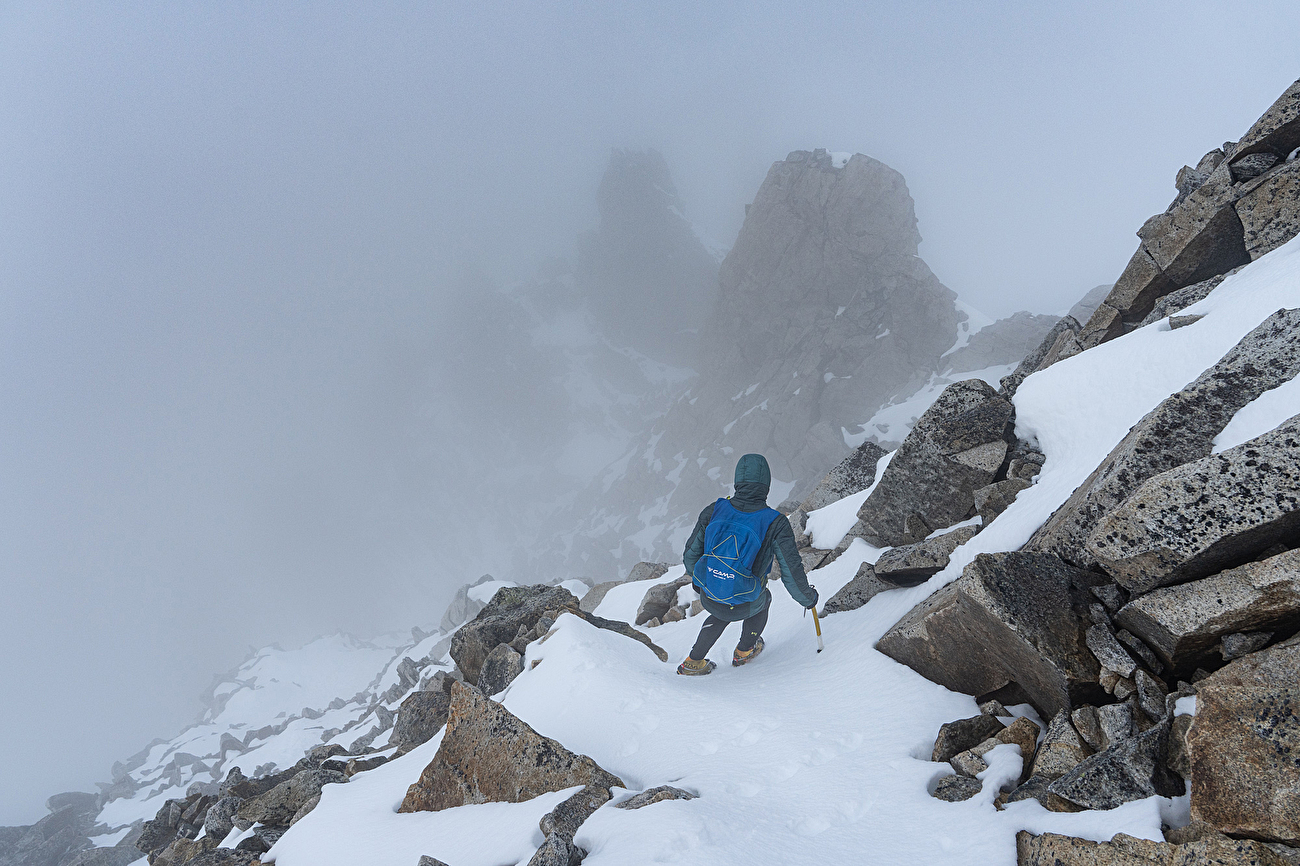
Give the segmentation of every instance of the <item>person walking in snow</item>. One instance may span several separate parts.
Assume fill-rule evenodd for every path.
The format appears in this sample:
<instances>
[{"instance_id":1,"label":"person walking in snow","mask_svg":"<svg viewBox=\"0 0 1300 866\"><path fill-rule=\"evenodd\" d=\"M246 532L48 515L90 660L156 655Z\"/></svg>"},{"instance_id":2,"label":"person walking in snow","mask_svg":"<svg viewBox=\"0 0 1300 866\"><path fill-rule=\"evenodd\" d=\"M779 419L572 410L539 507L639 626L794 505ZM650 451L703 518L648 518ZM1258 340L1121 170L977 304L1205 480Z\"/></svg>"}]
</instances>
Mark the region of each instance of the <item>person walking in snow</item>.
<instances>
[{"instance_id":1,"label":"person walking in snow","mask_svg":"<svg viewBox=\"0 0 1300 866\"><path fill-rule=\"evenodd\" d=\"M805 608L814 608L818 600L817 590L808 583L788 518L766 504L772 476L766 459L759 454L742 455L735 470L734 496L717 500L702 510L684 551L683 562L704 607L709 614L687 659L682 662L677 672L682 675L709 675L717 666L705 657L730 622L743 621L740 640L733 654L732 666L740 666L754 659L763 649L762 631L766 625L771 598L766 578L774 558L780 568L782 581L790 595Z\"/></svg>"}]
</instances>

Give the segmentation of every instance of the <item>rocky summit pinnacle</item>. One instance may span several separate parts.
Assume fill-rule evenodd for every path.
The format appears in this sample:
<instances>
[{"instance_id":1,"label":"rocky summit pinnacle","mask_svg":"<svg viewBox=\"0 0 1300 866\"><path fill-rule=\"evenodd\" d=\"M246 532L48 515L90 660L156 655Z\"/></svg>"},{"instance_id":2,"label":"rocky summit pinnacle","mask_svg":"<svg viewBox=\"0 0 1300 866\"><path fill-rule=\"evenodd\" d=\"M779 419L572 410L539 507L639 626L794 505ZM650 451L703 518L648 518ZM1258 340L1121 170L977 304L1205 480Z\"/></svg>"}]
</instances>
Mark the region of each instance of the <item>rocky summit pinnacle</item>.
<instances>
[{"instance_id":1,"label":"rocky summit pinnacle","mask_svg":"<svg viewBox=\"0 0 1300 866\"><path fill-rule=\"evenodd\" d=\"M677 552L700 507L727 492L736 454L762 452L772 464L774 496L802 496L851 450L845 431L857 429L892 397L914 393L936 371L942 356L956 345L967 315L917 254L920 239L913 201L901 173L861 153L845 159L821 150L795 152L773 164L748 210L736 243L721 264L718 289L710 315L700 318L697 374L622 467L560 519L571 534L575 522L593 543L583 553L587 569ZM601 514L641 514L644 526L612 526Z\"/></svg>"}]
</instances>

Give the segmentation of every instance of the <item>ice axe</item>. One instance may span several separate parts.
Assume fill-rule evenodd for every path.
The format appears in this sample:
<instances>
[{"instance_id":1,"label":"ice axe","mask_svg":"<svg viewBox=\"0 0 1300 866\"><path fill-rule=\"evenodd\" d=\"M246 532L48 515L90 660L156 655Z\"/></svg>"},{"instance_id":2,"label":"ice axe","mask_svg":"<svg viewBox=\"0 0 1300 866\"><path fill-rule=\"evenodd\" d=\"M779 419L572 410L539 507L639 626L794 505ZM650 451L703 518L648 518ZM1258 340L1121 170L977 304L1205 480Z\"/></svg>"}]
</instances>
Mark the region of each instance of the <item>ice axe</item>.
<instances>
[{"instance_id":1,"label":"ice axe","mask_svg":"<svg viewBox=\"0 0 1300 866\"><path fill-rule=\"evenodd\" d=\"M817 639L817 652L820 653L823 651L824 647L819 619L815 606L811 608Z\"/></svg>"}]
</instances>

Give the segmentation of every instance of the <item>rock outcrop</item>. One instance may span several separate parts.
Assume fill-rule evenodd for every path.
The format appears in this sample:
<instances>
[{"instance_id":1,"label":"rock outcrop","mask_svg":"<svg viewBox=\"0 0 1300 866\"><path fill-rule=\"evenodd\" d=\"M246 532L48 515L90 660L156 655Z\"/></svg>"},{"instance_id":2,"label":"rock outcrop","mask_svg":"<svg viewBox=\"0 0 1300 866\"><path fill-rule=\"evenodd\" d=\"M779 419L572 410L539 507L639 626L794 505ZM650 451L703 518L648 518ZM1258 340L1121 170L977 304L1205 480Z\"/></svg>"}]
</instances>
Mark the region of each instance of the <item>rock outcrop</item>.
<instances>
[{"instance_id":1,"label":"rock outcrop","mask_svg":"<svg viewBox=\"0 0 1300 866\"><path fill-rule=\"evenodd\" d=\"M873 442L867 440L852 451L849 455L837 464L822 478L798 507L806 513L819 509L843 498L866 489L874 483L877 464L886 452Z\"/></svg>"},{"instance_id":2,"label":"rock outcrop","mask_svg":"<svg viewBox=\"0 0 1300 866\"><path fill-rule=\"evenodd\" d=\"M1127 590L1140 592L1213 573L1225 567L1246 561L1276 544L1289 544L1300 530L1300 415L1254 440L1150 478L1121 505L1100 519L1087 544L1088 553Z\"/></svg>"},{"instance_id":3,"label":"rock outcrop","mask_svg":"<svg viewBox=\"0 0 1300 866\"><path fill-rule=\"evenodd\" d=\"M1161 297L1248 263L1295 236L1300 227L1296 162L1285 160L1299 142L1294 116L1299 82L1294 83L1238 143L1208 152L1194 168L1186 166L1177 174L1178 195L1165 213L1150 218L1138 232L1141 242L1125 271L1083 328L1079 341L1085 349L1118 336L1143 321Z\"/></svg>"},{"instance_id":4,"label":"rock outcrop","mask_svg":"<svg viewBox=\"0 0 1300 866\"><path fill-rule=\"evenodd\" d=\"M1234 840L1221 837L1197 840L1178 845L1141 839L1117 833L1109 842L1096 842L1079 838L1049 833L1035 835L1021 830L1017 836L1017 866L1193 866L1286 866L1287 861L1263 844L1248 840Z\"/></svg>"},{"instance_id":5,"label":"rock outcrop","mask_svg":"<svg viewBox=\"0 0 1300 866\"><path fill-rule=\"evenodd\" d=\"M505 587L496 592L489 603L473 620L462 627L453 636L450 653L467 680L477 682L483 666L492 650L502 643L509 644L521 635L533 630L544 613L568 607L579 608L578 599L566 589L553 586L538 585L529 587Z\"/></svg>"},{"instance_id":6,"label":"rock outcrop","mask_svg":"<svg viewBox=\"0 0 1300 866\"><path fill-rule=\"evenodd\" d=\"M978 555L959 579L934 593L900 620L877 642L877 649L933 681L955 690L979 696L1016 683L1042 713L1049 716L1081 703L1095 703L1102 696L1098 680L1101 668L1086 644L1091 586L1102 583L1099 575L1070 567L1049 554L1006 553Z\"/></svg>"},{"instance_id":7,"label":"rock outcrop","mask_svg":"<svg viewBox=\"0 0 1300 866\"><path fill-rule=\"evenodd\" d=\"M1015 412L1011 404L986 383L977 379L951 384L917 422L884 471L879 484L858 510L859 526L852 531L878 548L918 542L934 531L964 520L975 508L974 492L996 480L1009 448L1008 435Z\"/></svg>"},{"instance_id":8,"label":"rock outcrop","mask_svg":"<svg viewBox=\"0 0 1300 866\"><path fill-rule=\"evenodd\" d=\"M1192 817L1228 833L1295 845L1300 842L1300 636L1233 662L1197 685L1196 716L1187 737L1190 756Z\"/></svg>"},{"instance_id":9,"label":"rock outcrop","mask_svg":"<svg viewBox=\"0 0 1300 866\"><path fill-rule=\"evenodd\" d=\"M1095 564L1085 545L1098 521L1132 496L1142 483L1161 473L1206 457L1210 454L1216 437L1240 409L1265 392L1294 378L1300 370L1300 310L1277 311L1248 334L1216 364L1142 418L1060 508L1034 534L1024 549L1051 552L1083 568Z\"/></svg>"},{"instance_id":10,"label":"rock outcrop","mask_svg":"<svg viewBox=\"0 0 1300 866\"><path fill-rule=\"evenodd\" d=\"M1200 580L1156 590L1135 599L1117 612L1116 621L1145 642L1163 662L1182 676L1189 676L1197 667L1213 666L1222 649L1223 640L1242 633L1288 632L1300 627L1300 550L1292 550Z\"/></svg>"},{"instance_id":11,"label":"rock outcrop","mask_svg":"<svg viewBox=\"0 0 1300 866\"><path fill-rule=\"evenodd\" d=\"M874 567L876 576L887 583L898 586L910 586L919 584L946 567L954 550L974 537L978 531L978 527L962 527L941 535L911 544L892 548L881 554Z\"/></svg>"},{"instance_id":12,"label":"rock outcrop","mask_svg":"<svg viewBox=\"0 0 1300 866\"><path fill-rule=\"evenodd\" d=\"M587 756L575 754L556 741L543 736L499 705L463 683L453 684L446 732L436 755L408 791L400 806L399 812L436 811L462 805L489 802L521 802L547 792L585 784L607 790L612 786L626 787L620 779L604 770Z\"/></svg>"}]
</instances>

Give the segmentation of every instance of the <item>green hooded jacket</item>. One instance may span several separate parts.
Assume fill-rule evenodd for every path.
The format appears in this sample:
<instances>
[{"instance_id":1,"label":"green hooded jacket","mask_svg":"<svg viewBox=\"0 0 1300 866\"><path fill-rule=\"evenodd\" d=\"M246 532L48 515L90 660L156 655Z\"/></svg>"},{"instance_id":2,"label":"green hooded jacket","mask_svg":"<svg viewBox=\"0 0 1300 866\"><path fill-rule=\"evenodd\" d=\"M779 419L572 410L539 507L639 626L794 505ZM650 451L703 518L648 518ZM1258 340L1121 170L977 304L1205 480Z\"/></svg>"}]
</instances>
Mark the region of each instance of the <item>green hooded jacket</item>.
<instances>
[{"instance_id":1,"label":"green hooded jacket","mask_svg":"<svg viewBox=\"0 0 1300 866\"><path fill-rule=\"evenodd\" d=\"M792 597L805 608L814 607L818 600L818 592L808 583L788 518L782 514L771 523L757 554L752 572L757 575L768 575L774 558L779 566L783 584ZM761 454L746 454L739 459L735 472L735 493L729 500L739 511L752 512L765 508L771 482L770 467ZM734 606L714 601L701 595L703 608L717 618L730 622L746 619L766 609L771 604L771 593L765 586L761 595L752 602ZM701 511L682 556L687 575L693 575L695 565L704 552L706 529L712 518L715 503L710 503Z\"/></svg>"}]
</instances>

